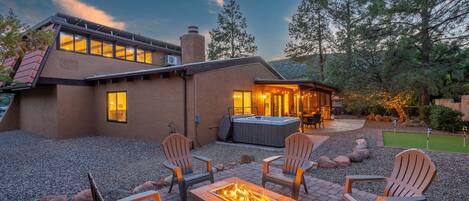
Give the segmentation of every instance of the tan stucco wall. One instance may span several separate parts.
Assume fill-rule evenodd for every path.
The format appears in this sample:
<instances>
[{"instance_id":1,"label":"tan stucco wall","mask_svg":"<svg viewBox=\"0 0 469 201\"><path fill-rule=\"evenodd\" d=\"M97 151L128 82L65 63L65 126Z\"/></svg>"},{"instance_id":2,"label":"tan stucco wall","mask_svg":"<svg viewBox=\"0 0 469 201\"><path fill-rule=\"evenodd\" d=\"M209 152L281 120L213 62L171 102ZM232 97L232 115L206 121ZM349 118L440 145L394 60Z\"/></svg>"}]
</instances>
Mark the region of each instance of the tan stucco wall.
<instances>
[{"instance_id":1,"label":"tan stucco wall","mask_svg":"<svg viewBox=\"0 0 469 201\"><path fill-rule=\"evenodd\" d=\"M161 142L168 134L168 123L173 122L177 131L183 133L184 112L183 109L183 84L182 79L174 75L169 78L164 79L154 75L150 80L137 80L130 82L126 82L102 84L95 86L95 106L96 104L95 115L96 131L98 135L145 139ZM108 122L106 114L106 91L127 91L127 123Z\"/></svg>"},{"instance_id":2,"label":"tan stucco wall","mask_svg":"<svg viewBox=\"0 0 469 201\"><path fill-rule=\"evenodd\" d=\"M57 138L58 125L57 122L57 101L56 97L57 91L55 86L49 86L47 87L38 87L33 90L26 90L19 93L20 98L19 117L19 125L20 129L51 138Z\"/></svg>"},{"instance_id":3,"label":"tan stucco wall","mask_svg":"<svg viewBox=\"0 0 469 201\"><path fill-rule=\"evenodd\" d=\"M8 108L8 109L4 115L3 118L0 118L0 132L5 131L18 129L19 127L19 97L17 96L16 95L13 99L13 100Z\"/></svg>"},{"instance_id":4,"label":"tan stucco wall","mask_svg":"<svg viewBox=\"0 0 469 201\"><path fill-rule=\"evenodd\" d=\"M195 126L194 132L190 135L197 135L200 144L206 144L215 140L217 136L219 122L223 116L228 114L228 107L233 107L233 99L232 101L233 90L248 90L253 91L252 95L253 95L252 99L255 105L259 103L258 99L261 99L260 93L256 93L254 86L254 81L256 78L267 79L277 79L270 71L261 64L257 63L244 65L234 66L195 74L193 79L191 81L194 87L192 87L195 99L191 103L195 105L192 109L192 116L189 116L189 122L194 122L194 116L198 114L201 118L201 123Z\"/></svg>"},{"instance_id":5,"label":"tan stucco wall","mask_svg":"<svg viewBox=\"0 0 469 201\"><path fill-rule=\"evenodd\" d=\"M115 73L148 68L154 68L159 66L116 59L77 53L69 52L52 48L41 75L41 77L76 79L83 79L83 78L99 74ZM160 61L155 61L156 63L160 63Z\"/></svg>"},{"instance_id":6,"label":"tan stucco wall","mask_svg":"<svg viewBox=\"0 0 469 201\"><path fill-rule=\"evenodd\" d=\"M461 102L454 102L454 100L452 99L435 99L435 104L438 105L444 106L460 112L464 115L462 119L468 121L469 121L469 95L465 95L461 96Z\"/></svg>"},{"instance_id":7,"label":"tan stucco wall","mask_svg":"<svg viewBox=\"0 0 469 201\"><path fill-rule=\"evenodd\" d=\"M57 85L57 108L58 134L57 138L69 138L87 136L94 135L96 126L94 118L95 118L94 90L94 86L79 86Z\"/></svg>"}]
</instances>

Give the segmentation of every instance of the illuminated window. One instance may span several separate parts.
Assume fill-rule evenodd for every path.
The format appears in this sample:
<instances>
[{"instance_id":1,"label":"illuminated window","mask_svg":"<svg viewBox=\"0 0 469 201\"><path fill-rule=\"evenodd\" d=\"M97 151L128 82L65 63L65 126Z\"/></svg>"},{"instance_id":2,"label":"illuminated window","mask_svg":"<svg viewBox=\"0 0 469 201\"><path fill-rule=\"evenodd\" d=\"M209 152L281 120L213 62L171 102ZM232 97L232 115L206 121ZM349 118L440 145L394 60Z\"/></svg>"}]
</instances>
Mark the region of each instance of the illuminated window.
<instances>
[{"instance_id":1,"label":"illuminated window","mask_svg":"<svg viewBox=\"0 0 469 201\"><path fill-rule=\"evenodd\" d=\"M152 52L147 50L146 52L145 50L145 63L147 63L151 64L152 62Z\"/></svg>"},{"instance_id":2,"label":"illuminated window","mask_svg":"<svg viewBox=\"0 0 469 201\"><path fill-rule=\"evenodd\" d=\"M234 91L233 94L233 101L234 113L235 115L248 114L252 114L252 93L249 91Z\"/></svg>"},{"instance_id":3,"label":"illuminated window","mask_svg":"<svg viewBox=\"0 0 469 201\"><path fill-rule=\"evenodd\" d=\"M83 36L74 34L74 38L75 48L75 52L86 53L87 53L87 38Z\"/></svg>"},{"instance_id":4,"label":"illuminated window","mask_svg":"<svg viewBox=\"0 0 469 201\"><path fill-rule=\"evenodd\" d=\"M131 61L135 61L135 48L133 47L127 46L126 49L125 54L126 52L126 60Z\"/></svg>"},{"instance_id":5,"label":"illuminated window","mask_svg":"<svg viewBox=\"0 0 469 201\"><path fill-rule=\"evenodd\" d=\"M69 51L73 51L74 49L73 38L73 34L66 33L64 32L60 32L60 40L59 38L60 44L60 49Z\"/></svg>"},{"instance_id":6,"label":"illuminated window","mask_svg":"<svg viewBox=\"0 0 469 201\"><path fill-rule=\"evenodd\" d=\"M103 44L103 56L112 58L113 56L113 44L110 42L108 42L104 41Z\"/></svg>"},{"instance_id":7,"label":"illuminated window","mask_svg":"<svg viewBox=\"0 0 469 201\"><path fill-rule=\"evenodd\" d=\"M108 121L119 122L127 122L127 93L125 92L108 92L107 95L107 117Z\"/></svg>"},{"instance_id":8,"label":"illuminated window","mask_svg":"<svg viewBox=\"0 0 469 201\"><path fill-rule=\"evenodd\" d=\"M103 45L102 41L91 39L90 42L90 53L94 55L102 55L103 51L102 50L102 43Z\"/></svg>"},{"instance_id":9,"label":"illuminated window","mask_svg":"<svg viewBox=\"0 0 469 201\"><path fill-rule=\"evenodd\" d=\"M137 61L140 62L145 62L145 54L144 50L140 49L137 49Z\"/></svg>"},{"instance_id":10,"label":"illuminated window","mask_svg":"<svg viewBox=\"0 0 469 201\"><path fill-rule=\"evenodd\" d=\"M125 47L121 45L116 45L115 50L116 58L123 59L125 59Z\"/></svg>"}]
</instances>

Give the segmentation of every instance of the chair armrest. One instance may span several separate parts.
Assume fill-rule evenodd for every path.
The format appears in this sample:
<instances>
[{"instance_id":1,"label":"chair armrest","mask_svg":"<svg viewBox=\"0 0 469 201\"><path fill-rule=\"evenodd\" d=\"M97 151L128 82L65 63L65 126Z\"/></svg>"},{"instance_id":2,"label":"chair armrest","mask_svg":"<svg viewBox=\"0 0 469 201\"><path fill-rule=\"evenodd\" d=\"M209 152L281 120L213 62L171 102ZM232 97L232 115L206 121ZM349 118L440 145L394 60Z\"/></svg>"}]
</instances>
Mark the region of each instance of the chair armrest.
<instances>
[{"instance_id":1,"label":"chair armrest","mask_svg":"<svg viewBox=\"0 0 469 201\"><path fill-rule=\"evenodd\" d=\"M309 171L309 170L315 166L317 166L317 163L316 163L312 161L305 161L301 167L301 169L305 172Z\"/></svg>"},{"instance_id":2,"label":"chair armrest","mask_svg":"<svg viewBox=\"0 0 469 201\"><path fill-rule=\"evenodd\" d=\"M140 193L124 198L117 200L120 201L151 201L149 200L156 201L160 201L161 199L159 193L153 190L149 190L151 191L148 191Z\"/></svg>"},{"instance_id":3,"label":"chair armrest","mask_svg":"<svg viewBox=\"0 0 469 201\"><path fill-rule=\"evenodd\" d=\"M207 172L210 172L211 174L212 170L212 166L213 168L212 161L212 160L206 157L193 155L193 159L194 158L201 161L206 162L207 166Z\"/></svg>"},{"instance_id":4,"label":"chair armrest","mask_svg":"<svg viewBox=\"0 0 469 201\"><path fill-rule=\"evenodd\" d=\"M271 162L279 159L283 156L280 155L276 155L278 156L272 156L264 159L263 162L263 174L268 174L269 172L269 167Z\"/></svg>"},{"instance_id":5,"label":"chair armrest","mask_svg":"<svg viewBox=\"0 0 469 201\"><path fill-rule=\"evenodd\" d=\"M386 181L387 178L382 176L370 175L351 175L345 177L344 189L344 193L351 193L352 191L352 183L355 182L361 182L380 181Z\"/></svg>"},{"instance_id":6,"label":"chair armrest","mask_svg":"<svg viewBox=\"0 0 469 201\"><path fill-rule=\"evenodd\" d=\"M376 200L377 201L425 201L427 200L425 196L408 197L386 197L378 196Z\"/></svg>"},{"instance_id":7,"label":"chair armrest","mask_svg":"<svg viewBox=\"0 0 469 201\"><path fill-rule=\"evenodd\" d=\"M183 181L183 176L181 168L173 164L172 162L168 161L164 161L163 164L166 168L170 169L176 177L178 181L179 182Z\"/></svg>"}]
</instances>

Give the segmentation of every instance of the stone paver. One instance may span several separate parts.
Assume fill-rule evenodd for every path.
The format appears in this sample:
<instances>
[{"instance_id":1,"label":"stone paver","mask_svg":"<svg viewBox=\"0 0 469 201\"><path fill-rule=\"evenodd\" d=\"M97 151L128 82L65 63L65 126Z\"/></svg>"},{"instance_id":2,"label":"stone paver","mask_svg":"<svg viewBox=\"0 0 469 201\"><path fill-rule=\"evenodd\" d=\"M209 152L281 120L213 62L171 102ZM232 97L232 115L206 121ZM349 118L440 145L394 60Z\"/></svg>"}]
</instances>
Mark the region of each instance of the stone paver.
<instances>
[{"instance_id":1,"label":"stone paver","mask_svg":"<svg viewBox=\"0 0 469 201\"><path fill-rule=\"evenodd\" d=\"M359 129L363 127L366 121L367 120L361 119L336 119L332 120L325 120L323 126L325 127L317 128L307 128L305 129L305 133L316 134L325 133L329 133L342 132L355 130Z\"/></svg>"},{"instance_id":2,"label":"stone paver","mask_svg":"<svg viewBox=\"0 0 469 201\"><path fill-rule=\"evenodd\" d=\"M324 200L331 201L341 201L343 189L341 185L333 183L323 180L308 176L306 176L306 181L309 192L307 195L302 187L300 191L300 200L305 201L320 201ZM216 173L215 176L215 181L219 181L231 177L237 177L255 184L260 185L262 173L262 167L260 163L251 163L249 164L241 165L235 168ZM175 185L172 192L168 194L168 188L161 189L159 192L161 193L162 200L169 201L174 201L179 200L178 188ZM274 184L268 183L266 186L268 189L288 196L290 193L289 189ZM367 200L375 200L376 195L354 189L354 193L358 193ZM205 182L192 187L189 189L194 189L200 186L209 184L209 182ZM280 168L271 167L270 171L275 172L280 172Z\"/></svg>"}]
</instances>

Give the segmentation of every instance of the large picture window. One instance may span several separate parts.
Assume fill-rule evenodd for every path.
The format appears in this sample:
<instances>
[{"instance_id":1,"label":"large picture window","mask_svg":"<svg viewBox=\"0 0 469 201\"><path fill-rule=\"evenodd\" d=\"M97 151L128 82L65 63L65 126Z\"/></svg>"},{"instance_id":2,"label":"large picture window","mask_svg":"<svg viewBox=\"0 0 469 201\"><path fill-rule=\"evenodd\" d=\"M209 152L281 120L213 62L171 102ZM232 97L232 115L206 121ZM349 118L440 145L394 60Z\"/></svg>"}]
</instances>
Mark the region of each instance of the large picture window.
<instances>
[{"instance_id":1,"label":"large picture window","mask_svg":"<svg viewBox=\"0 0 469 201\"><path fill-rule=\"evenodd\" d=\"M108 92L107 95L107 117L108 121L116 122L120 122L124 123L127 122L127 93L125 92Z\"/></svg>"},{"instance_id":2,"label":"large picture window","mask_svg":"<svg viewBox=\"0 0 469 201\"><path fill-rule=\"evenodd\" d=\"M64 32L60 32L60 40L59 38L60 44L60 49L68 51L74 51L73 34L66 33Z\"/></svg>"},{"instance_id":3,"label":"large picture window","mask_svg":"<svg viewBox=\"0 0 469 201\"><path fill-rule=\"evenodd\" d=\"M103 56L106 57L112 58L113 56L114 51L113 48L113 43L104 41L103 44Z\"/></svg>"},{"instance_id":4,"label":"large picture window","mask_svg":"<svg viewBox=\"0 0 469 201\"><path fill-rule=\"evenodd\" d=\"M252 114L252 93L249 91L234 91L233 94L233 110L235 115L250 114Z\"/></svg>"},{"instance_id":5,"label":"large picture window","mask_svg":"<svg viewBox=\"0 0 469 201\"><path fill-rule=\"evenodd\" d=\"M102 55L102 41L91 39L90 42L90 53L94 55Z\"/></svg>"}]
</instances>

